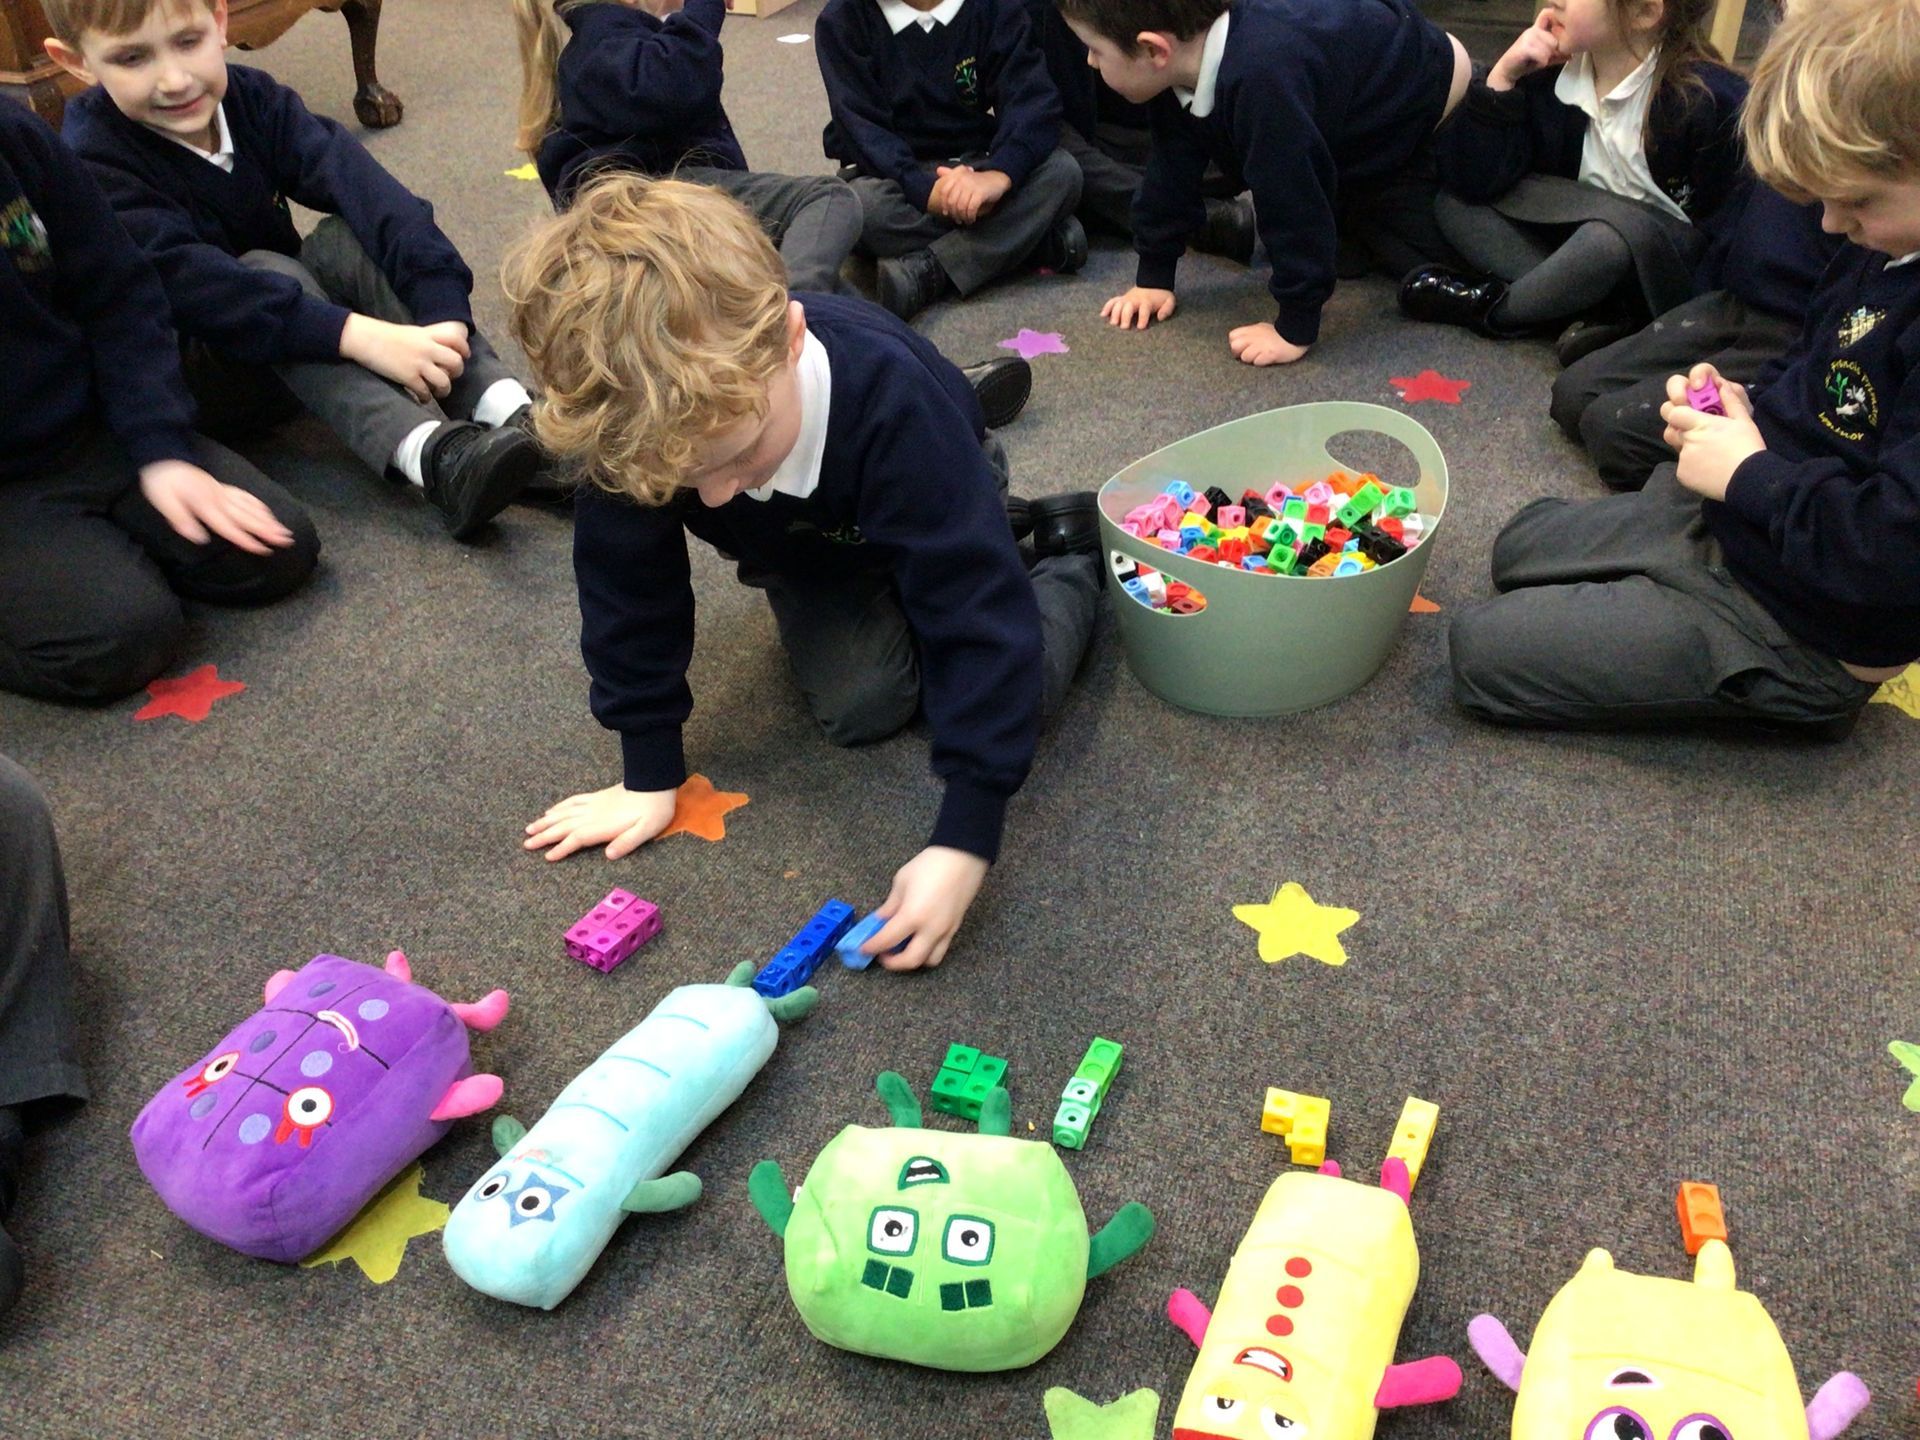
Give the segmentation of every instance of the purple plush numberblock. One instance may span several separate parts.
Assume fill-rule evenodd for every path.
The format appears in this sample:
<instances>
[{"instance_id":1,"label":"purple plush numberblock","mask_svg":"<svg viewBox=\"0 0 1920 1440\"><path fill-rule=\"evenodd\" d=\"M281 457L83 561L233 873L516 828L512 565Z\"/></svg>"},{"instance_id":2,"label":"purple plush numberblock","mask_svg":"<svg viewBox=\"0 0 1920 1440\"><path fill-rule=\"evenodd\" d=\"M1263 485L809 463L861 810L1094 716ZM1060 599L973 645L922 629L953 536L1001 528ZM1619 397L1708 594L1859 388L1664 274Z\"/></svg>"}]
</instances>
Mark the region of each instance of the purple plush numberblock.
<instances>
[{"instance_id":1,"label":"purple plush numberblock","mask_svg":"<svg viewBox=\"0 0 1920 1440\"><path fill-rule=\"evenodd\" d=\"M130 1134L140 1167L170 1210L199 1232L246 1254L289 1263L311 1254L348 1223L381 1188L448 1130L451 1120L491 1108L503 1091L498 1076L472 1073L466 1030L490 1030L507 1014L508 995L497 989L475 1005L451 1004L413 982L405 956L395 950L381 969L331 955L319 955L298 971L279 971L265 984L265 1005L161 1090L138 1115Z\"/></svg>"}]
</instances>

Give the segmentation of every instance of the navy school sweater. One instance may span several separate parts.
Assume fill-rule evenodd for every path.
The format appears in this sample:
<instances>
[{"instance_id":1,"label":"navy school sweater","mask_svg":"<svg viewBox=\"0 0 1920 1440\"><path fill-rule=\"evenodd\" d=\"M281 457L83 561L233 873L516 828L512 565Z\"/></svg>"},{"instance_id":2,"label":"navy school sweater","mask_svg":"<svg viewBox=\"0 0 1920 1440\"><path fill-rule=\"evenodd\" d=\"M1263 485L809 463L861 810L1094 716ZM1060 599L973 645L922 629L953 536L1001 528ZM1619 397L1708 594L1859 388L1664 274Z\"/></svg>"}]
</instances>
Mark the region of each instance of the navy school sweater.
<instances>
[{"instance_id":1,"label":"navy school sweater","mask_svg":"<svg viewBox=\"0 0 1920 1440\"><path fill-rule=\"evenodd\" d=\"M1749 174L1742 177L1721 219L1711 228L1708 247L1695 267L1695 286L1701 291L1726 290L1760 311L1803 322L1807 306L1828 264L1844 245L1842 238L1822 231L1820 203L1795 204Z\"/></svg>"},{"instance_id":2,"label":"navy school sweater","mask_svg":"<svg viewBox=\"0 0 1920 1440\"><path fill-rule=\"evenodd\" d=\"M331 301L308 295L293 278L241 265L239 256L256 249L297 257L300 246L287 201L343 218L420 325L457 320L472 328L471 273L452 243L434 224L431 207L395 180L338 122L311 114L297 94L260 70L229 64L224 111L236 157L231 175L179 143L122 115L97 85L68 104L63 129L67 141L89 162L125 226L156 264L182 334L199 338L242 361L265 364L339 358L339 341L349 310Z\"/></svg>"},{"instance_id":3,"label":"navy school sweater","mask_svg":"<svg viewBox=\"0 0 1920 1440\"><path fill-rule=\"evenodd\" d=\"M721 102L723 59L719 38L726 11L725 0L693 0L664 20L614 0L597 0L560 10L572 33L556 65L559 122L539 147L535 166L555 203L564 207L584 167L612 163L653 175L669 174L684 163L737 171L749 168Z\"/></svg>"},{"instance_id":4,"label":"navy school sweater","mask_svg":"<svg viewBox=\"0 0 1920 1440\"><path fill-rule=\"evenodd\" d=\"M912 23L895 36L876 0L830 0L816 21L815 42L831 115L822 140L828 157L898 183L915 206L925 209L938 164L965 154L986 153L983 168L1002 171L1016 187L1057 147L1061 104L1047 73L1022 0L967 0L950 22L927 31Z\"/></svg>"},{"instance_id":5,"label":"navy school sweater","mask_svg":"<svg viewBox=\"0 0 1920 1440\"><path fill-rule=\"evenodd\" d=\"M1479 77L1434 139L1442 186L1468 203L1487 203L1499 198L1529 173L1577 179L1590 120L1586 112L1557 98L1554 87L1565 66L1555 65L1532 72L1507 91L1495 91ZM1739 134L1739 110L1747 92L1746 79L1724 66L1708 62L1693 67L1700 86L1669 83L1652 99L1644 148L1653 179L1695 225L1708 228L1745 173L1744 151Z\"/></svg>"},{"instance_id":6,"label":"navy school sweater","mask_svg":"<svg viewBox=\"0 0 1920 1440\"><path fill-rule=\"evenodd\" d=\"M1722 503L1704 502L1705 519L1723 549L1727 569L1790 633L1821 653L1862 666L1897 665L1920 658L1920 260L1888 269L1888 255L1847 244L1831 263L1808 309L1805 328L1778 378L1759 390L1754 415L1768 448L1739 464Z\"/></svg>"},{"instance_id":7,"label":"navy school sweater","mask_svg":"<svg viewBox=\"0 0 1920 1440\"><path fill-rule=\"evenodd\" d=\"M0 481L42 471L90 414L101 412L137 466L165 459L192 460L189 433L193 407L181 373L164 291L147 260L122 228L86 168L43 121L17 104L0 99L0 369L8 386Z\"/></svg>"},{"instance_id":8,"label":"navy school sweater","mask_svg":"<svg viewBox=\"0 0 1920 1440\"><path fill-rule=\"evenodd\" d=\"M1153 150L1133 209L1138 286L1171 290L1187 237L1204 221L1203 179L1209 160L1252 190L1260 231L1272 264L1270 288L1278 307L1276 330L1294 344L1309 344L1318 338L1320 311L1335 288L1336 207L1342 191L1392 174L1410 159L1441 120L1455 61L1448 36L1404 0L1234 0L1211 114L1196 119L1169 90L1152 101Z\"/></svg>"},{"instance_id":9,"label":"navy school sweater","mask_svg":"<svg viewBox=\"0 0 1920 1440\"><path fill-rule=\"evenodd\" d=\"M574 556L593 714L621 737L625 786L646 792L676 787L686 776L681 730L693 704L686 676L694 641L695 608L686 538L688 531L744 565L813 576L860 569L890 574L918 646L934 771L946 784L931 842L996 859L1006 803L1024 781L1033 757L1039 719L1041 635L1032 587L1011 536L997 484L979 445L985 428L978 403L962 374L926 340L878 307L860 300L800 293L810 331L827 350L831 375L828 425L819 487L805 499L777 493L762 501L746 494L710 509L688 488L665 506L648 507L584 486L577 501Z\"/></svg>"}]
</instances>

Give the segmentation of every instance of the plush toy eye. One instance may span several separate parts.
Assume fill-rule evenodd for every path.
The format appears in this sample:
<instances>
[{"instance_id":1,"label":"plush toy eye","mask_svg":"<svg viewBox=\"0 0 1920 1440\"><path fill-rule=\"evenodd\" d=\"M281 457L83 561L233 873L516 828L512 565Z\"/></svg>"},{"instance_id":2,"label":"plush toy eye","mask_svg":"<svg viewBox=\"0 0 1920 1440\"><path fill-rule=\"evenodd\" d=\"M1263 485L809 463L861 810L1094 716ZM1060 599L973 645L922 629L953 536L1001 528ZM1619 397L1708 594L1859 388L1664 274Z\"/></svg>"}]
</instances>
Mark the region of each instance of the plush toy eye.
<instances>
[{"instance_id":1,"label":"plush toy eye","mask_svg":"<svg viewBox=\"0 0 1920 1440\"><path fill-rule=\"evenodd\" d=\"M303 1127L313 1127L325 1123L333 1113L334 1101L328 1091L318 1086L306 1086L293 1091L288 1097L285 1108L286 1118L294 1124Z\"/></svg>"},{"instance_id":2,"label":"plush toy eye","mask_svg":"<svg viewBox=\"0 0 1920 1440\"><path fill-rule=\"evenodd\" d=\"M1309 1433L1306 1425L1270 1409L1263 1409L1260 1413L1260 1419L1264 1434L1270 1440L1304 1440Z\"/></svg>"},{"instance_id":3,"label":"plush toy eye","mask_svg":"<svg viewBox=\"0 0 1920 1440\"><path fill-rule=\"evenodd\" d=\"M913 1253L917 1237L917 1214L907 1209L882 1207L876 1210L870 1219L869 1246L876 1252L903 1256Z\"/></svg>"},{"instance_id":4,"label":"plush toy eye","mask_svg":"<svg viewBox=\"0 0 1920 1440\"><path fill-rule=\"evenodd\" d=\"M1208 1418L1215 1420L1227 1420L1238 1416L1243 1409L1245 1402L1240 1399L1217 1395L1206 1395L1202 1401L1202 1414Z\"/></svg>"},{"instance_id":5,"label":"plush toy eye","mask_svg":"<svg viewBox=\"0 0 1920 1440\"><path fill-rule=\"evenodd\" d=\"M490 1176L475 1190L474 1198L483 1201L494 1198L504 1191L509 1181L509 1175L503 1171Z\"/></svg>"},{"instance_id":6,"label":"plush toy eye","mask_svg":"<svg viewBox=\"0 0 1920 1440\"><path fill-rule=\"evenodd\" d=\"M989 1221L966 1216L953 1216L947 1223L943 1244L943 1254L948 1260L965 1265L985 1265L993 1252L994 1228Z\"/></svg>"},{"instance_id":7,"label":"plush toy eye","mask_svg":"<svg viewBox=\"0 0 1920 1440\"><path fill-rule=\"evenodd\" d=\"M203 1068L200 1078L208 1085L217 1083L231 1073L241 1058L239 1052L225 1052L211 1061Z\"/></svg>"},{"instance_id":8,"label":"plush toy eye","mask_svg":"<svg viewBox=\"0 0 1920 1440\"><path fill-rule=\"evenodd\" d=\"M513 1200L515 1213L522 1218L536 1218L546 1213L552 1206L554 1197L548 1190L535 1186L528 1186L517 1193Z\"/></svg>"},{"instance_id":9,"label":"plush toy eye","mask_svg":"<svg viewBox=\"0 0 1920 1440\"><path fill-rule=\"evenodd\" d=\"M1652 1432L1645 1420L1635 1412L1624 1407L1612 1406L1599 1412L1586 1427L1585 1440L1652 1440Z\"/></svg>"},{"instance_id":10,"label":"plush toy eye","mask_svg":"<svg viewBox=\"0 0 1920 1440\"><path fill-rule=\"evenodd\" d=\"M1718 1418L1709 1414L1696 1414L1680 1421L1672 1431L1671 1440L1733 1440L1730 1431Z\"/></svg>"}]
</instances>

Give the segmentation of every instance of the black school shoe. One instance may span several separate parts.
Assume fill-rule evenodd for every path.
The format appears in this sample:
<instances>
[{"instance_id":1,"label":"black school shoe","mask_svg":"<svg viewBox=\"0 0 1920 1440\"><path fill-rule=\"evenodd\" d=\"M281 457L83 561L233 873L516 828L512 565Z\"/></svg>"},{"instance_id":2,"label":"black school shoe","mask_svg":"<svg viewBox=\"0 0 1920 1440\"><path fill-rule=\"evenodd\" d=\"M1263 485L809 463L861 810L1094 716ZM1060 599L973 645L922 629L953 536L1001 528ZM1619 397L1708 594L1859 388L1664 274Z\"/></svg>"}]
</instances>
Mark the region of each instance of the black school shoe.
<instances>
[{"instance_id":1,"label":"black school shoe","mask_svg":"<svg viewBox=\"0 0 1920 1440\"><path fill-rule=\"evenodd\" d=\"M1071 213L1056 222L1030 256L1030 261L1034 266L1062 274L1075 273L1083 267L1089 255L1088 239L1081 222Z\"/></svg>"},{"instance_id":2,"label":"black school shoe","mask_svg":"<svg viewBox=\"0 0 1920 1440\"><path fill-rule=\"evenodd\" d=\"M908 320L952 291L952 284L945 271L931 251L922 249L899 257L879 259L876 266L876 298L883 307L902 320Z\"/></svg>"},{"instance_id":3,"label":"black school shoe","mask_svg":"<svg viewBox=\"0 0 1920 1440\"><path fill-rule=\"evenodd\" d=\"M577 487L566 468L542 448L542 465L540 470L516 498L521 502L571 508ZM526 434L538 444L538 438L534 434L532 420L533 404L529 402L511 415L504 424Z\"/></svg>"},{"instance_id":4,"label":"black school shoe","mask_svg":"<svg viewBox=\"0 0 1920 1440\"><path fill-rule=\"evenodd\" d=\"M1030 363L1019 355L1001 357L964 367L962 370L982 408L987 429L999 429L1012 422L1023 410L1031 394L1032 374Z\"/></svg>"},{"instance_id":5,"label":"black school shoe","mask_svg":"<svg viewBox=\"0 0 1920 1440\"><path fill-rule=\"evenodd\" d=\"M1490 326L1489 314L1507 294L1507 284L1493 277L1464 274L1444 266L1430 265L1413 270L1403 281L1397 298L1401 312L1414 320L1459 326L1491 338L1507 338L1507 334Z\"/></svg>"},{"instance_id":6,"label":"black school shoe","mask_svg":"<svg viewBox=\"0 0 1920 1440\"><path fill-rule=\"evenodd\" d=\"M1080 491L1032 499L1027 504L1032 523L1031 543L1035 555L1041 557L1072 554L1097 555L1101 547L1096 491Z\"/></svg>"},{"instance_id":7,"label":"black school shoe","mask_svg":"<svg viewBox=\"0 0 1920 1440\"><path fill-rule=\"evenodd\" d=\"M1244 265L1251 263L1256 239L1256 216L1250 197L1241 196L1228 199L1208 199L1205 203L1206 218L1202 226L1191 238L1192 248L1196 251L1220 256Z\"/></svg>"},{"instance_id":8,"label":"black school shoe","mask_svg":"<svg viewBox=\"0 0 1920 1440\"><path fill-rule=\"evenodd\" d=\"M1590 355L1636 332L1640 327L1629 319L1595 318L1576 319L1562 331L1555 341L1555 356L1562 368L1567 368Z\"/></svg>"},{"instance_id":9,"label":"black school shoe","mask_svg":"<svg viewBox=\"0 0 1920 1440\"><path fill-rule=\"evenodd\" d=\"M528 432L512 424L488 428L469 421L447 421L438 426L426 441L421 462L426 498L440 511L450 533L455 540L467 541L523 491L545 463L545 456Z\"/></svg>"}]
</instances>

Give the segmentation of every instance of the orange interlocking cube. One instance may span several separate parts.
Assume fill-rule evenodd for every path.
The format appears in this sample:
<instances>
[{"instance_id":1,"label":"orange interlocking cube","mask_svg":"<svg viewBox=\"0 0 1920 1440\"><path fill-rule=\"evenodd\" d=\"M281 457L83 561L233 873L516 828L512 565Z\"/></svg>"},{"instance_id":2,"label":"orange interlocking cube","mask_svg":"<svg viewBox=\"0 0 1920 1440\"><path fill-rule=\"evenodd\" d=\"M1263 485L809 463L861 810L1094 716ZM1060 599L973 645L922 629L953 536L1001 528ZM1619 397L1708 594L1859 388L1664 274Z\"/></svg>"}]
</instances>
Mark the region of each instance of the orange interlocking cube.
<instances>
[{"instance_id":1,"label":"orange interlocking cube","mask_svg":"<svg viewBox=\"0 0 1920 1440\"><path fill-rule=\"evenodd\" d=\"M1696 1256L1709 1239L1728 1240L1728 1233L1717 1186L1702 1182L1681 1182L1677 1197L1677 1212L1684 1245L1688 1256Z\"/></svg>"}]
</instances>

